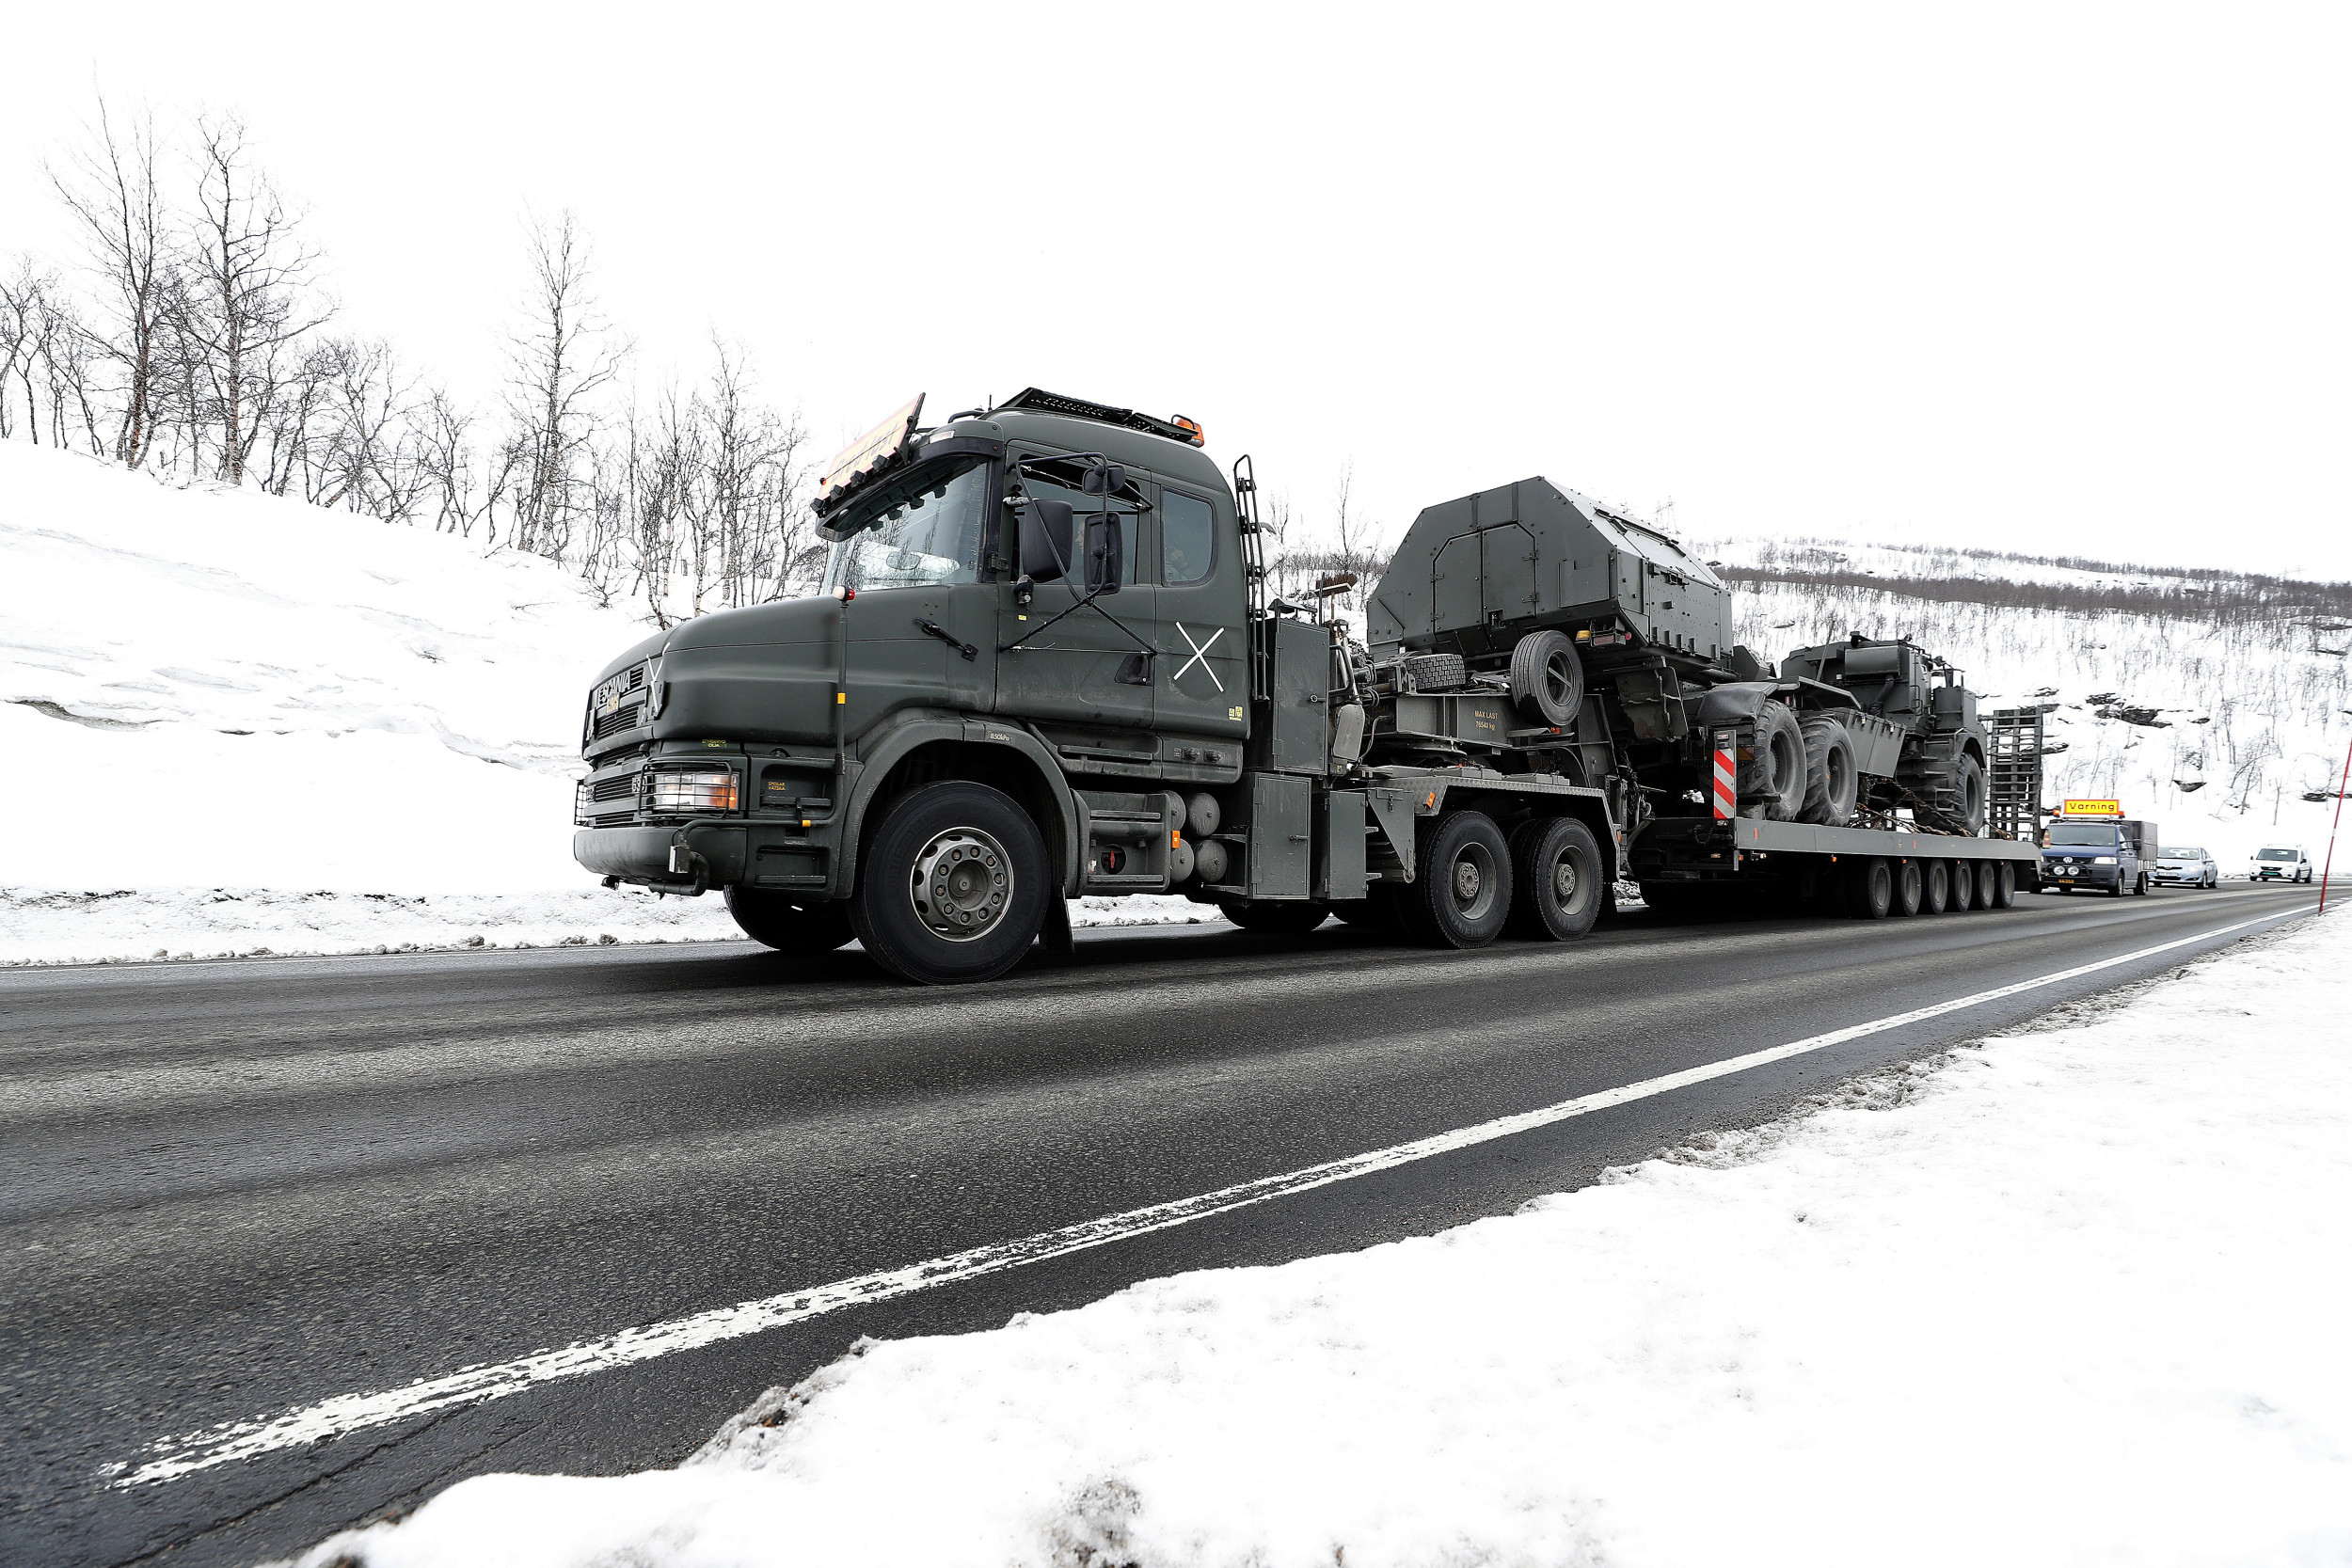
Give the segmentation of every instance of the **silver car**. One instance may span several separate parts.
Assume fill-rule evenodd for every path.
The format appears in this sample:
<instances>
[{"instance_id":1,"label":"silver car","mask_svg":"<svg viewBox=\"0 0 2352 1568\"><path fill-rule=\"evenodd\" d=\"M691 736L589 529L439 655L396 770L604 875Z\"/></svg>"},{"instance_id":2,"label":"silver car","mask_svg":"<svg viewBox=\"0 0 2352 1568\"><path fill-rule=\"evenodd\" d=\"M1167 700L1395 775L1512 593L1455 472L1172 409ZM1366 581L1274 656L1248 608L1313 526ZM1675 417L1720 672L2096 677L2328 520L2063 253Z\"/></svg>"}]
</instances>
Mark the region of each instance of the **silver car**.
<instances>
[{"instance_id":1,"label":"silver car","mask_svg":"<svg viewBox=\"0 0 2352 1568\"><path fill-rule=\"evenodd\" d=\"M2203 848L2192 847L2167 847L2162 848L2151 874L2152 883L2158 885L2178 885L2217 889L2219 876L2218 862Z\"/></svg>"}]
</instances>

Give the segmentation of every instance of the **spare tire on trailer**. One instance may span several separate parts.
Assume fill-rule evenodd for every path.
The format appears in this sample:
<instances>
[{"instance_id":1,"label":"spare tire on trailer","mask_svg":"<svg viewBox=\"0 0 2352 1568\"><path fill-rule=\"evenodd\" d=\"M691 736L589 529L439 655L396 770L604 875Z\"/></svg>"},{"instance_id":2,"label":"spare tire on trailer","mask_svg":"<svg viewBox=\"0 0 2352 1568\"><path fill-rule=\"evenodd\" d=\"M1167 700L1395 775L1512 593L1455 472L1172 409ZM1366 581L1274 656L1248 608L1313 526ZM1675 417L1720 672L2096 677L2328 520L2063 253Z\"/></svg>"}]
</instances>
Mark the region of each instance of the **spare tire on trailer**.
<instances>
[{"instance_id":1,"label":"spare tire on trailer","mask_svg":"<svg viewBox=\"0 0 2352 1568\"><path fill-rule=\"evenodd\" d=\"M835 901L796 902L781 892L729 886L723 894L729 913L747 937L782 952L808 954L834 951L854 938L846 903Z\"/></svg>"},{"instance_id":2,"label":"spare tire on trailer","mask_svg":"<svg viewBox=\"0 0 2352 1568\"><path fill-rule=\"evenodd\" d=\"M1558 630L1545 629L1519 638L1514 649L1509 674L1511 694L1519 714L1532 724L1565 728L1576 719L1586 685L1580 657L1572 641Z\"/></svg>"},{"instance_id":3,"label":"spare tire on trailer","mask_svg":"<svg viewBox=\"0 0 2352 1568\"><path fill-rule=\"evenodd\" d=\"M1797 820L1805 801L1806 777L1804 736L1793 711L1782 702L1768 700L1758 707L1751 756L1740 768L1740 816L1780 821Z\"/></svg>"},{"instance_id":4,"label":"spare tire on trailer","mask_svg":"<svg viewBox=\"0 0 2352 1568\"><path fill-rule=\"evenodd\" d=\"M1860 784L1851 739L1841 721L1828 714L1818 713L1805 716L1800 723L1805 760L1805 793L1798 819L1810 825L1845 826L1854 814Z\"/></svg>"},{"instance_id":5,"label":"spare tire on trailer","mask_svg":"<svg viewBox=\"0 0 2352 1568\"><path fill-rule=\"evenodd\" d=\"M1432 947L1469 948L1486 945L1501 934L1512 905L1512 872L1509 847L1499 826L1483 812L1464 807L1423 823L1417 854L1419 876L1403 889L1397 900L1406 932L1416 942Z\"/></svg>"},{"instance_id":6,"label":"spare tire on trailer","mask_svg":"<svg viewBox=\"0 0 2352 1568\"><path fill-rule=\"evenodd\" d=\"M1468 684L1468 667L1463 656L1453 654L1426 654L1405 657L1402 663L1403 671L1416 690L1444 690L1456 689Z\"/></svg>"}]
</instances>

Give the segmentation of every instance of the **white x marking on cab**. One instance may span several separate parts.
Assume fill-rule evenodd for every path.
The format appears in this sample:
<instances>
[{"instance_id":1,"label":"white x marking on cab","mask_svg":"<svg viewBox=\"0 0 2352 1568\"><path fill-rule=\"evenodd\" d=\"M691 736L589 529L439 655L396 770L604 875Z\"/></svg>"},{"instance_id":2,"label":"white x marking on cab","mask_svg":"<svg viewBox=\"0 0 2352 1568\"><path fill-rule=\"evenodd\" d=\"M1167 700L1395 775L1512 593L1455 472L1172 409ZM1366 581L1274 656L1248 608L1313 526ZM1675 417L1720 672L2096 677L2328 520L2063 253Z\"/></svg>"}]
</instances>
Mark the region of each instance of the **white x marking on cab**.
<instances>
[{"instance_id":1,"label":"white x marking on cab","mask_svg":"<svg viewBox=\"0 0 2352 1568\"><path fill-rule=\"evenodd\" d=\"M1196 664L1200 665L1212 680L1217 691L1223 693L1222 682L1205 661L1206 653L1223 634L1225 627L1216 628L1205 642L1200 641L1180 623L1176 623L1177 628L1193 649L1193 657L1181 667L1171 678L1171 685Z\"/></svg>"}]
</instances>

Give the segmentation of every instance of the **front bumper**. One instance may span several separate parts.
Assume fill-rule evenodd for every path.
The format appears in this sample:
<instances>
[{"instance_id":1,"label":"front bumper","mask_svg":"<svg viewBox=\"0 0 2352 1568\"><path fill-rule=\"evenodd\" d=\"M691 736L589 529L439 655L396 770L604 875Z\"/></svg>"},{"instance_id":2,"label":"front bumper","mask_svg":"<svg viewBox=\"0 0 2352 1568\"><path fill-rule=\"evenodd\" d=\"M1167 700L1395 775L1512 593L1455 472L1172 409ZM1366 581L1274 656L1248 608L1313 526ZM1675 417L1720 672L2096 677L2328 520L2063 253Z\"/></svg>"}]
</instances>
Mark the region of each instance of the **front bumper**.
<instances>
[{"instance_id":1,"label":"front bumper","mask_svg":"<svg viewBox=\"0 0 2352 1568\"><path fill-rule=\"evenodd\" d=\"M2121 874L2120 866L2064 866L2045 862L2041 870L2041 880L2043 887L2111 889L2119 885Z\"/></svg>"},{"instance_id":2,"label":"front bumper","mask_svg":"<svg viewBox=\"0 0 2352 1568\"><path fill-rule=\"evenodd\" d=\"M832 848L802 829L739 820L694 820L676 825L643 825L576 829L573 843L574 859L592 874L670 892L691 893L735 885L810 892L828 891L834 858Z\"/></svg>"}]
</instances>

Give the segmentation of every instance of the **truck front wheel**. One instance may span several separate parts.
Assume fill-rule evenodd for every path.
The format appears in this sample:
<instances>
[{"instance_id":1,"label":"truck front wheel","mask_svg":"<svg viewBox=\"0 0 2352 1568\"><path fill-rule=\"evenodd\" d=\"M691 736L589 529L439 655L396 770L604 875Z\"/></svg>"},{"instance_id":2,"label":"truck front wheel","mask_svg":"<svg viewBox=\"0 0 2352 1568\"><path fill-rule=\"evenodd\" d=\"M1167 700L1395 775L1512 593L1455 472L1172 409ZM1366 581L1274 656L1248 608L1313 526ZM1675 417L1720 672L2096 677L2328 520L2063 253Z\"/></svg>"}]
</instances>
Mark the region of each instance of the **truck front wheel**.
<instances>
[{"instance_id":1,"label":"truck front wheel","mask_svg":"<svg viewBox=\"0 0 2352 1568\"><path fill-rule=\"evenodd\" d=\"M1461 809L1438 818L1419 847L1419 879L1405 888L1399 901L1406 932L1416 942L1434 947L1468 948L1485 946L1501 934L1513 901L1510 848L1494 819L1474 809Z\"/></svg>"},{"instance_id":2,"label":"truck front wheel","mask_svg":"<svg viewBox=\"0 0 2352 1568\"><path fill-rule=\"evenodd\" d=\"M1520 824L1508 838L1514 895L1508 926L1515 936L1566 941L1584 937L1599 915L1604 893L1600 850L1595 836L1582 822L1567 817L1536 817Z\"/></svg>"},{"instance_id":3,"label":"truck front wheel","mask_svg":"<svg viewBox=\"0 0 2352 1568\"><path fill-rule=\"evenodd\" d=\"M729 912L745 935L781 952L811 954L833 951L849 942L854 935L845 903L820 901L799 906L782 893L729 886L724 895Z\"/></svg>"},{"instance_id":4,"label":"truck front wheel","mask_svg":"<svg viewBox=\"0 0 2352 1568\"><path fill-rule=\"evenodd\" d=\"M1004 794L984 784L952 780L923 785L894 803L865 847L850 916L857 935L876 962L905 980L931 985L990 980L1005 973L1026 954L1041 927L1048 897L1056 896L1043 836L1023 808Z\"/></svg>"}]
</instances>

